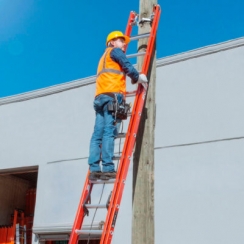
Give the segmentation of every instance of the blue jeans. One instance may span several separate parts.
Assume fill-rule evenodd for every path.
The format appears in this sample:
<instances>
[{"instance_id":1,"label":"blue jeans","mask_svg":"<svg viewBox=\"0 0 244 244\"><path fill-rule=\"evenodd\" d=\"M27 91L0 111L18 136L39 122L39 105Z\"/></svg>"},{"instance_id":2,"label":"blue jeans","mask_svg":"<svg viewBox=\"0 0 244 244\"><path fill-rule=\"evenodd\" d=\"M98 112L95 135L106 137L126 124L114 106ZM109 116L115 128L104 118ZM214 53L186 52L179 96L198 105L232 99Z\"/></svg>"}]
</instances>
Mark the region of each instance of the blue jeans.
<instances>
[{"instance_id":1,"label":"blue jeans","mask_svg":"<svg viewBox=\"0 0 244 244\"><path fill-rule=\"evenodd\" d=\"M111 172L115 170L113 161L114 149L114 140L118 133L119 127L121 121L117 121L117 123L115 126L114 121L115 119L111 112L108 111L108 104L113 102L114 98L106 95L101 94L95 98L94 103L94 107L96 114L95 124L94 129L90 143L90 150L89 154L88 163L90 167L90 171L92 172L101 170L100 165L100 160L102 160L102 172ZM118 102L121 103L123 99L123 95L116 92Z\"/></svg>"}]
</instances>

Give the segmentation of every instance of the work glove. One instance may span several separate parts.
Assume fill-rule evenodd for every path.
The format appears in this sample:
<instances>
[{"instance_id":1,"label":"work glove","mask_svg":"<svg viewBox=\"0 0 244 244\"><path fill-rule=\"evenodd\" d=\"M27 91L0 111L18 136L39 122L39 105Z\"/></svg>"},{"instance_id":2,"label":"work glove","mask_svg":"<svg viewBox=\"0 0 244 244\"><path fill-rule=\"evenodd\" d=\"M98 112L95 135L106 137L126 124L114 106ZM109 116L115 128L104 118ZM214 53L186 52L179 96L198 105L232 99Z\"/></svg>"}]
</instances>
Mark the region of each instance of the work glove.
<instances>
[{"instance_id":1,"label":"work glove","mask_svg":"<svg viewBox=\"0 0 244 244\"><path fill-rule=\"evenodd\" d=\"M142 86L145 88L143 89L147 89L148 85L148 80L146 75L144 74L140 74L137 82L139 85L139 83L143 85Z\"/></svg>"}]
</instances>

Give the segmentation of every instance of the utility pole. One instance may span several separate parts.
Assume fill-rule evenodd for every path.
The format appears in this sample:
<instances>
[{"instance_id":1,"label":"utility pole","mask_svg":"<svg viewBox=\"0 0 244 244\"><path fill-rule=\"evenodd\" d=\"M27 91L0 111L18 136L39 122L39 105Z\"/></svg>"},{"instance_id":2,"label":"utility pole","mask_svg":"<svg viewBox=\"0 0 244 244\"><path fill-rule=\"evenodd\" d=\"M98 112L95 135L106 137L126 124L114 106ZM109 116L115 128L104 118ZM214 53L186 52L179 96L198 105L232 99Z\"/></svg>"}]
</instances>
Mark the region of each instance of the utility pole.
<instances>
[{"instance_id":1,"label":"utility pole","mask_svg":"<svg viewBox=\"0 0 244 244\"><path fill-rule=\"evenodd\" d=\"M137 135L136 144L133 161L133 209L132 232L132 244L154 244L154 133L156 109L155 101L156 71L156 65L155 44L148 73L149 86L144 109L142 115L140 124ZM150 18L154 4L157 4L157 0L140 0L140 14L139 18ZM145 38L139 40L138 47L138 52L145 51L147 43L147 39ZM150 23L146 22L139 29L139 34L148 33L151 28ZM139 57L137 60L138 70L141 70L143 59Z\"/></svg>"}]
</instances>

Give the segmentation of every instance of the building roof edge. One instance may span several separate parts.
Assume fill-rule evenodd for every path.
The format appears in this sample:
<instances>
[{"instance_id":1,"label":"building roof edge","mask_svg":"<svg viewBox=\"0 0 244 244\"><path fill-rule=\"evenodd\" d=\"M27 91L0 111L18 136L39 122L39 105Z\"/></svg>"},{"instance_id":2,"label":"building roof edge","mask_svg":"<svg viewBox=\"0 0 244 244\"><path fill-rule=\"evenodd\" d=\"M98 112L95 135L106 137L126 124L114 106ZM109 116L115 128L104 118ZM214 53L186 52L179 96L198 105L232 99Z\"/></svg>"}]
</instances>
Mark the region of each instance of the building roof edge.
<instances>
[{"instance_id":1,"label":"building roof edge","mask_svg":"<svg viewBox=\"0 0 244 244\"><path fill-rule=\"evenodd\" d=\"M84 78L75 80L61 84L24 93L3 98L0 98L0 106L12 103L20 102L41 97L58 93L66 91L72 89L93 84L95 83L96 76L92 76ZM156 67L159 67L172 64L174 63L181 62L186 60L203 56L231 49L239 47L244 45L244 37L224 42L203 47L174 55L158 59L157 59L156 63Z\"/></svg>"},{"instance_id":2,"label":"building roof edge","mask_svg":"<svg viewBox=\"0 0 244 244\"><path fill-rule=\"evenodd\" d=\"M239 47L244 45L244 37L236 39L235 39L220 43L202 47L200 48L181 53L174 55L158 59L157 60L157 67L159 67L175 63L184 61L190 59L199 57L227 50Z\"/></svg>"}]
</instances>

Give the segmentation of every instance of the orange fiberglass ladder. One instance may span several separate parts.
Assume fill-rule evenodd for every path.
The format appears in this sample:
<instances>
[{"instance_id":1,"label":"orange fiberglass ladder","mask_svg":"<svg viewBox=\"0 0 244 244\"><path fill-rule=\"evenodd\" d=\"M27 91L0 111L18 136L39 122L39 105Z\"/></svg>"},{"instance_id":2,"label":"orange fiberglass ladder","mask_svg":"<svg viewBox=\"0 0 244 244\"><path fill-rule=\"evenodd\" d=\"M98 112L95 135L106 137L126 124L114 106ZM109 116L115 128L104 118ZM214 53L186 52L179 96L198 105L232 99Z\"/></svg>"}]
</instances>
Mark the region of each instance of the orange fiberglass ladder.
<instances>
[{"instance_id":1,"label":"orange fiberglass ladder","mask_svg":"<svg viewBox=\"0 0 244 244\"><path fill-rule=\"evenodd\" d=\"M143 86L139 84L137 89L132 112L131 117L125 139L123 150L121 155L116 177L116 180L103 180L91 181L88 179L89 171L87 175L82 194L76 215L69 242L69 244L77 244L80 235L87 235L92 236L94 235L101 236L100 240L100 244L110 244L112 240L115 225L121 201L125 183L131 158L141 117L142 110L144 105L147 90ZM150 18L143 18L139 22L139 24L146 21L151 23L151 32L132 37L131 40L137 40L143 38L148 38L148 42L146 51L126 56L128 57L133 57L141 55L145 55L142 66L141 74L147 74L155 41L158 24L161 10L159 5L155 5L153 8L153 12ZM81 229L84 218L88 213L88 208L108 208L105 222L102 230L85 230ZM111 196L107 204L90 204L90 196L94 184L114 184ZM136 24L138 16L135 12L130 12L129 18L126 30L125 35L131 36L132 26Z\"/></svg>"}]
</instances>

